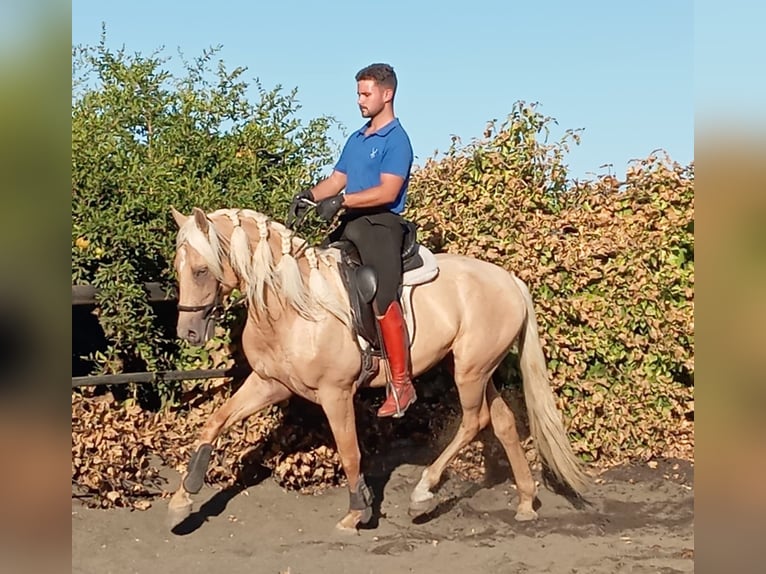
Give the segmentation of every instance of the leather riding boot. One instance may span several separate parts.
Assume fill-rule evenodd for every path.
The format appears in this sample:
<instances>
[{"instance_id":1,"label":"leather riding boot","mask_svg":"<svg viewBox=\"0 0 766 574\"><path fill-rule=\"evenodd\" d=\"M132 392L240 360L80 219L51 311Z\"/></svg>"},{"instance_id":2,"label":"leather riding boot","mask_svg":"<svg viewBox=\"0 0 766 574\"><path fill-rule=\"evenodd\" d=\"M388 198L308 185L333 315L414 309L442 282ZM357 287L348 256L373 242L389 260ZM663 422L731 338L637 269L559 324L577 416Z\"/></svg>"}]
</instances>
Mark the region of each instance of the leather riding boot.
<instances>
[{"instance_id":1,"label":"leather riding boot","mask_svg":"<svg viewBox=\"0 0 766 574\"><path fill-rule=\"evenodd\" d=\"M391 374L391 379L386 400L377 412L378 417L392 416L396 418L403 416L406 409L417 399L414 387L411 382L409 349L407 329L399 302L395 301L390 304L383 317L377 317L382 335L383 343Z\"/></svg>"}]
</instances>

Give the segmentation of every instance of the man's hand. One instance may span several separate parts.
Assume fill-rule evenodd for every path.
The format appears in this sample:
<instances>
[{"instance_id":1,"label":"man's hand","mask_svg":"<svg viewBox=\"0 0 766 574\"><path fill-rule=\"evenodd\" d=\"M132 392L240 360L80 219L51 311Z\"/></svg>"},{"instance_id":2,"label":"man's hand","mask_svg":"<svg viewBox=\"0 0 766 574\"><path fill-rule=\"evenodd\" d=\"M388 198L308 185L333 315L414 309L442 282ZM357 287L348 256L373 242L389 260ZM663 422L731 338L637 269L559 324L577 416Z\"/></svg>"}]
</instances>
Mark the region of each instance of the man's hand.
<instances>
[{"instance_id":1,"label":"man's hand","mask_svg":"<svg viewBox=\"0 0 766 574\"><path fill-rule=\"evenodd\" d=\"M314 197L311 190L305 190L295 195L288 210L286 226L291 229L296 222L300 222L307 211L315 201Z\"/></svg>"},{"instance_id":2,"label":"man's hand","mask_svg":"<svg viewBox=\"0 0 766 574\"><path fill-rule=\"evenodd\" d=\"M340 194L320 201L316 206L316 212L320 218L328 222L333 220L333 219L341 209L343 206L344 195Z\"/></svg>"}]
</instances>

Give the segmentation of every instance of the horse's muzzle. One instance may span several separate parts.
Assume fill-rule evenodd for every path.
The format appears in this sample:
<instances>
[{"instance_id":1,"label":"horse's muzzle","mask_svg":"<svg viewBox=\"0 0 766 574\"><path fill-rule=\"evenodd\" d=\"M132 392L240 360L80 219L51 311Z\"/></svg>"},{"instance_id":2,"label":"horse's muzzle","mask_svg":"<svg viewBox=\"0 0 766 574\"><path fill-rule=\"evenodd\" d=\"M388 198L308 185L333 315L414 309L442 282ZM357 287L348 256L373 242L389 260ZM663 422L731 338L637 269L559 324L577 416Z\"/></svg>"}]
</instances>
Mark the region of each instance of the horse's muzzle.
<instances>
[{"instance_id":1,"label":"horse's muzzle","mask_svg":"<svg viewBox=\"0 0 766 574\"><path fill-rule=\"evenodd\" d=\"M222 309L220 303L220 296L216 294L216 299L211 303L200 305L177 305L179 313L177 325L177 336L193 345L198 346L202 345L215 336L215 330L216 322L220 315Z\"/></svg>"},{"instance_id":2,"label":"horse's muzzle","mask_svg":"<svg viewBox=\"0 0 766 574\"><path fill-rule=\"evenodd\" d=\"M205 341L203 335L199 332L197 330L185 328L179 328L177 333L180 338L195 346L201 346Z\"/></svg>"}]
</instances>

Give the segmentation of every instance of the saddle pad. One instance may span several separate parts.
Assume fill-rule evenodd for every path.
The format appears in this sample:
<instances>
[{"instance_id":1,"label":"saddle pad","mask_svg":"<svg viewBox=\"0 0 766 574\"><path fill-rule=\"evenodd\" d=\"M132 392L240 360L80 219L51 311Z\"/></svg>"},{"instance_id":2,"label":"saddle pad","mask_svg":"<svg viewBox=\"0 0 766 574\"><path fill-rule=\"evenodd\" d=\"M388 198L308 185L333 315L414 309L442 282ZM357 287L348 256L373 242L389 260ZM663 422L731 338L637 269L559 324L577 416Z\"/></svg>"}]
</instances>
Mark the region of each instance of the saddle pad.
<instances>
[{"instance_id":1,"label":"saddle pad","mask_svg":"<svg viewBox=\"0 0 766 574\"><path fill-rule=\"evenodd\" d=\"M412 306L412 292L414 287L432 280L438 275L439 270L436 258L432 252L420 244L418 252L424 261L423 266L417 268L407 272L403 276L403 285L401 297L401 302L403 314L407 327L410 344L411 345L415 337L415 327L414 314Z\"/></svg>"},{"instance_id":2,"label":"saddle pad","mask_svg":"<svg viewBox=\"0 0 766 574\"><path fill-rule=\"evenodd\" d=\"M419 245L418 252L423 261L423 265L415 269L405 272L403 276L403 286L413 286L427 282L435 278L439 272L438 263L434 254L423 245Z\"/></svg>"}]
</instances>

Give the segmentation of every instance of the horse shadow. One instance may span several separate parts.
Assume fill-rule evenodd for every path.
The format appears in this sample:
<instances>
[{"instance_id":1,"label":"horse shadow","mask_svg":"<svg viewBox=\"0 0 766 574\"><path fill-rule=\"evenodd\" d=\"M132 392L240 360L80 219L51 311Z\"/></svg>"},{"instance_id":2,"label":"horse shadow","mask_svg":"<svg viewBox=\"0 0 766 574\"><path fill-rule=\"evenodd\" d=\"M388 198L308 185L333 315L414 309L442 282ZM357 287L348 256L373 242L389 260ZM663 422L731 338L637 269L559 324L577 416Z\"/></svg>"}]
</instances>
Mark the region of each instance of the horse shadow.
<instances>
[{"instance_id":1,"label":"horse shadow","mask_svg":"<svg viewBox=\"0 0 766 574\"><path fill-rule=\"evenodd\" d=\"M403 419L378 419L375 412L386 396L381 389L366 389L355 405L360 448L362 452L362 471L374 498L371 519L359 529L375 529L386 515L383 509L387 489L396 470L403 466L425 467L433 463L455 434L460 421L460 409L453 382L445 376L430 379L426 392L422 393ZM299 442L292 445L281 442L280 447L285 452L298 451L324 444L333 448L334 441L321 407L297 397L289 402L282 424L263 443L244 454L234 484L218 492L172 530L175 534L186 535L195 531L211 518L222 514L231 500L246 489L259 484L273 475L262 463L274 435L302 437ZM412 518L413 524L425 524L450 512L462 501L470 499L478 492L514 480L513 472L503 449L490 426L478 435L484 462L484 478L476 481L459 480L456 491L436 502L432 510ZM544 468L537 476L548 489L564 497L576 508L580 509L589 504ZM529 435L521 397L513 394L505 397L516 417L520 438L523 442ZM449 469L438 485L432 489L437 498L451 473ZM535 511L542 507L542 503L536 498L534 505Z\"/></svg>"},{"instance_id":2,"label":"horse shadow","mask_svg":"<svg viewBox=\"0 0 766 574\"><path fill-rule=\"evenodd\" d=\"M180 523L172 528L171 531L174 535L185 536L191 534L196 531L211 518L221 515L231 500L245 489L238 485L220 491L201 505L197 511L193 512L185 519Z\"/></svg>"},{"instance_id":3,"label":"horse shadow","mask_svg":"<svg viewBox=\"0 0 766 574\"><path fill-rule=\"evenodd\" d=\"M441 451L432 447L422 447L415 449L402 450L371 460L371 466L365 474L366 481L373 494L372 517L368 522L359 525L360 530L374 530L378 528L381 519L388 518L383 509L383 504L386 499L386 489L396 469L403 465L428 466ZM271 476L271 470L262 466L257 474L248 473L250 480L241 480L217 492L184 520L170 530L175 535L184 536L194 533L212 518L222 515L231 500L252 486L256 486ZM457 493L438 501L432 509L425 513L412 517L412 523L416 525L426 524L448 513L464 500L469 500L482 489L489 488L513 479L513 474L507 466L494 463L486 465L485 477L482 481L470 482ZM576 495L550 475L545 479L549 487L567 498L576 508L581 509L588 503ZM487 437L483 448L492 448L493 437ZM433 490L437 496L445 482L444 478ZM534 505L535 511L541 507L540 501L536 499Z\"/></svg>"},{"instance_id":4,"label":"horse shadow","mask_svg":"<svg viewBox=\"0 0 766 574\"><path fill-rule=\"evenodd\" d=\"M498 463L498 459L491 458L501 446L491 432L483 431L479 437L485 461L485 473L483 479L474 481L460 480L459 485L453 488L450 494L439 499L439 495L443 490L451 475L449 468L445 473L441 480L432 490L436 498L435 505L428 511L411 518L413 524L418 525L426 524L450 512L463 501L470 499L480 491L503 483L509 480L513 481L513 474L508 464ZM360 525L360 529L374 529L378 527L380 519L386 519L386 513L382 510L386 497L386 491L397 469L403 466L426 467L433 463L443 449L436 445L404 446L400 444L390 452L367 459L368 463L364 465L366 481L374 496L372 519L364 525ZM542 505L536 499L535 510Z\"/></svg>"},{"instance_id":5,"label":"horse shadow","mask_svg":"<svg viewBox=\"0 0 766 574\"><path fill-rule=\"evenodd\" d=\"M378 466L377 470L369 471L365 474L366 481L373 494L372 518L367 523L358 525L360 529L371 530L378 528L380 519L388 518L383 509L383 504L386 499L386 488L391 480L394 471L401 465L410 465L427 466L439 455L435 450L423 448L419 453L395 457L386 457L386 463L385 467ZM413 524L425 524L439 517L448 513L463 500L470 498L484 487L478 483L472 483L460 493L451 495L437 502L433 508L429 511L411 518ZM432 490L437 495L445 481L443 480Z\"/></svg>"},{"instance_id":6,"label":"horse shadow","mask_svg":"<svg viewBox=\"0 0 766 574\"><path fill-rule=\"evenodd\" d=\"M171 532L176 535L185 536L194 533L212 518L219 516L225 511L230 501L249 488L258 485L271 476L271 470L259 463L263 452L261 447L256 447L244 455L241 460L240 469L233 484L217 492L181 522L172 528Z\"/></svg>"},{"instance_id":7,"label":"horse shadow","mask_svg":"<svg viewBox=\"0 0 766 574\"><path fill-rule=\"evenodd\" d=\"M386 497L386 490L396 470L404 465L423 467L431 465L441 453L455 434L460 421L458 401L450 381L436 380L437 395L428 396L411 407L413 420L433 415L432 410L437 406L450 408L453 415L438 431L438 436L431 436L430 440L418 442L415 438L391 442L384 452L364 452L362 464L366 480L374 495L373 519L362 528L374 529L386 514L381 510ZM484 474L480 480L459 479L448 495L437 501L432 509L427 512L412 518L413 524L425 524L448 513L464 500L468 500L480 491L509 482L515 483L515 478L504 449L489 425L476 438L480 446L483 462ZM575 509L582 510L593 504L557 478L546 466L532 474L551 492L566 499ZM522 394L517 391L503 394L514 414L520 439L524 443L530 435ZM437 498L453 472L448 468L441 480L432 490ZM358 419L362 425L370 421L370 409ZM543 504L537 496L532 506L537 512ZM389 424L401 424L397 421Z\"/></svg>"}]
</instances>

